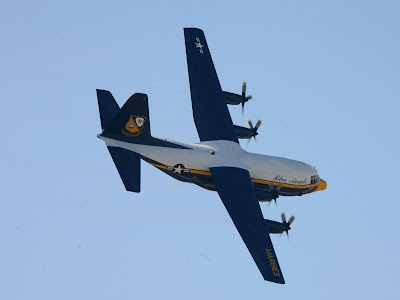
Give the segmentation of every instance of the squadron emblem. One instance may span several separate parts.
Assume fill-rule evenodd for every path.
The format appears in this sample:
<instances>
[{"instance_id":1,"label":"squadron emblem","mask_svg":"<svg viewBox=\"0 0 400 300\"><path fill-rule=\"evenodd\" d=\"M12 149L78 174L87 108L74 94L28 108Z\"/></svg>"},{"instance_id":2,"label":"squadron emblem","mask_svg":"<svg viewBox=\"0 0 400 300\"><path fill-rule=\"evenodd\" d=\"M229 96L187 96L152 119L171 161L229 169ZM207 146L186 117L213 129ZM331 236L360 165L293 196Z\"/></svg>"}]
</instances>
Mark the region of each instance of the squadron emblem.
<instances>
[{"instance_id":1,"label":"squadron emblem","mask_svg":"<svg viewBox=\"0 0 400 300\"><path fill-rule=\"evenodd\" d=\"M129 120L128 121L125 125L125 127L121 129L121 132L125 135L130 137L134 137L138 136L142 133L142 129L144 128L145 121L148 119L145 117L131 115Z\"/></svg>"}]
</instances>

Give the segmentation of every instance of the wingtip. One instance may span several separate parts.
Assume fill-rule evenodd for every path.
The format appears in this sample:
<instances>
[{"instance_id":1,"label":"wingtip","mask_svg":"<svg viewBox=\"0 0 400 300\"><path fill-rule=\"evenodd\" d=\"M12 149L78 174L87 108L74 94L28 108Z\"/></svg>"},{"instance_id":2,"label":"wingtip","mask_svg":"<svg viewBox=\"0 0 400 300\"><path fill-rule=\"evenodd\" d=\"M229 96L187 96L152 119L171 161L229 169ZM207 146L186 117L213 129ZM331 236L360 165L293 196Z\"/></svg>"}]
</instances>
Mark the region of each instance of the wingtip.
<instances>
[{"instance_id":1,"label":"wingtip","mask_svg":"<svg viewBox=\"0 0 400 300\"><path fill-rule=\"evenodd\" d=\"M267 281L279 284L285 284L285 281L283 277L279 277L281 278L264 278L265 281Z\"/></svg>"}]
</instances>

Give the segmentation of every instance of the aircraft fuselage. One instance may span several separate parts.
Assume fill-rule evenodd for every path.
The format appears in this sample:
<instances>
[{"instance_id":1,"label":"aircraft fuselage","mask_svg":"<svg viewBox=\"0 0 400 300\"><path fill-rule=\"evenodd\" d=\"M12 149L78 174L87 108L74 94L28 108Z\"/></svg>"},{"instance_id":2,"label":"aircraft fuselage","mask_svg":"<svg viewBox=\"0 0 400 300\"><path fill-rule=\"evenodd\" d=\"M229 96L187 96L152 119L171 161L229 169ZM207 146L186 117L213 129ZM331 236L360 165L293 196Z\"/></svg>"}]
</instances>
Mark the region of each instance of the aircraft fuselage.
<instances>
[{"instance_id":1,"label":"aircraft fuselage","mask_svg":"<svg viewBox=\"0 0 400 300\"><path fill-rule=\"evenodd\" d=\"M194 183L206 189L215 190L209 168L214 167L233 167L245 169L249 171L259 201L269 201L280 196L299 196L324 189L327 184L319 177L316 168L302 162L286 158L250 153L242 149L238 143L223 140L203 142L192 144L175 141L163 138L154 138L171 146L157 146L123 142L121 141L101 136L100 138L109 146L118 147L132 151L141 155L142 159L174 178L181 181Z\"/></svg>"}]
</instances>

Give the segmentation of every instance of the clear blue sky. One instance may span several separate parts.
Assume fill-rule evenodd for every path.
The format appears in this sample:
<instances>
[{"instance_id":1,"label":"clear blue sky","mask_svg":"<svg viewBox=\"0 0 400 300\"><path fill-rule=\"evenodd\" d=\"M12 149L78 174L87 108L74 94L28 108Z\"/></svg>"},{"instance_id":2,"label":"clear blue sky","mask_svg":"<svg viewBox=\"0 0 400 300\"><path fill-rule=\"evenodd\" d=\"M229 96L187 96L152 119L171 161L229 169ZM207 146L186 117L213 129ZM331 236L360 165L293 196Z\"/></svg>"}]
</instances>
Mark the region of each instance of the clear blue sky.
<instances>
[{"instance_id":1,"label":"clear blue sky","mask_svg":"<svg viewBox=\"0 0 400 300\"><path fill-rule=\"evenodd\" d=\"M398 281L400 268L398 223L399 199L400 58L399 21L400 3L396 1L116 1L109 2L54 1L4 1L0 6L0 80L2 103L0 123L2 130L0 224L0 299L351 299L393 299L399 295ZM239 92L243 81L248 81L248 90L254 97L242 117L239 106L229 108L235 123L244 126L248 119L263 119L257 143L242 144L247 151L289 157L317 166L320 176L329 183L326 191L295 198L279 198L277 206L261 203L265 218L278 220L281 212L297 216L288 239L284 236L272 238L287 284L283 286L264 282L217 195L193 185L176 181L147 164L142 164L142 193L126 193L104 144L95 137L100 131L95 88L109 89L121 106L135 91L149 94L152 134L189 142L199 141L192 118L183 33L184 26L204 29L223 90Z\"/></svg>"}]
</instances>

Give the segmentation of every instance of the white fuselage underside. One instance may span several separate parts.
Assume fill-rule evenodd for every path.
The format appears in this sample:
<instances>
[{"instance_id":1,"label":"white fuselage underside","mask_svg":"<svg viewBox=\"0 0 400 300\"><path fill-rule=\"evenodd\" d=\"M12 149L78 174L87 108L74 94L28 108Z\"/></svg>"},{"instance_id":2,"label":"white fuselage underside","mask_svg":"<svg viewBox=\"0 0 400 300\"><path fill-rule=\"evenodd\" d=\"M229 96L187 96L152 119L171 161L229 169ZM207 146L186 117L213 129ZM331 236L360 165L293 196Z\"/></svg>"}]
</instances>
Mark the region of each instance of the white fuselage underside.
<instances>
[{"instance_id":1,"label":"white fuselage underside","mask_svg":"<svg viewBox=\"0 0 400 300\"><path fill-rule=\"evenodd\" d=\"M136 144L124 142L104 137L100 137L108 146L119 147L135 152L145 157L168 166L173 166L179 164L183 164L186 168L204 171L209 171L209 168L216 167L235 167L244 169L249 171L251 178L292 185L300 187L310 185L311 181L311 176L318 176L316 168L302 162L285 158L250 153L243 150L238 143L224 140L202 142L194 144L184 143L163 138L157 138L171 143L189 148L190 149L183 149Z\"/></svg>"}]
</instances>

